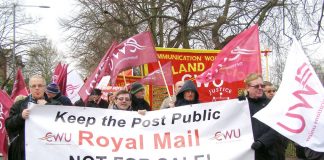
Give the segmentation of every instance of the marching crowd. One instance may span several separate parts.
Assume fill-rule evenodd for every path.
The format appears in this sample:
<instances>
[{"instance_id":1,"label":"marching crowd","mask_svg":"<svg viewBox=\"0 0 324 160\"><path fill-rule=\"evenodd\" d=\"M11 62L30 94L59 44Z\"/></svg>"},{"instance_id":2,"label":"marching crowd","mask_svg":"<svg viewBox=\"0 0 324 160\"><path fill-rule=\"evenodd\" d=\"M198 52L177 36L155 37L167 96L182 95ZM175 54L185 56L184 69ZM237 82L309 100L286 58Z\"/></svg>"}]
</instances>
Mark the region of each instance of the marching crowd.
<instances>
[{"instance_id":1,"label":"marching crowd","mask_svg":"<svg viewBox=\"0 0 324 160\"><path fill-rule=\"evenodd\" d=\"M10 160L25 160L25 120L29 117L30 111L27 107L28 102L46 105L62 105L73 106L94 107L130 111L136 111L140 114L145 115L145 112L152 110L149 104L144 98L146 93L143 85L136 82L132 84L129 91L125 90L121 90L115 93L108 93L107 100L108 101L101 99L102 94L100 89L94 89L91 93L87 102L83 102L81 99L72 104L71 100L66 96L62 95L57 84L53 83L46 85L45 79L38 75L30 77L29 84L30 95L26 97L18 96L10 110L9 117L5 120L5 125L10 139L8 156ZM246 95L242 95L237 98L240 100L247 100L249 104L250 113L254 138L254 143L250 145L255 152L255 160L285 160L285 151L288 143L288 139L282 136L277 132L272 129L258 120L252 117L256 113L267 105L275 94L276 88L269 82L264 81L260 75L256 74L250 74L245 78L246 91ZM193 82L189 80L187 81L179 81L175 83L175 92L172 97L167 97L162 103L160 109L165 109L187 105L200 103L198 90ZM297 149L297 155L299 159L320 160L324 160L324 157L323 153L319 153L295 144Z\"/></svg>"}]
</instances>

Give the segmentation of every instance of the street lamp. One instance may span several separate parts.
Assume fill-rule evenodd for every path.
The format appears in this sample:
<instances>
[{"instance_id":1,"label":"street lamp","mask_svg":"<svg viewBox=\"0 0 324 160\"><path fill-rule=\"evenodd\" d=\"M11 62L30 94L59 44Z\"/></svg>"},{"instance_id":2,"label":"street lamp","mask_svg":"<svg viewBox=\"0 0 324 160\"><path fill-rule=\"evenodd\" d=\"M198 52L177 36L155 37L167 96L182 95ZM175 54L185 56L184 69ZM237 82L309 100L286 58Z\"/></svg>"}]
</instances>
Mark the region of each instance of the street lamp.
<instances>
[{"instance_id":1,"label":"street lamp","mask_svg":"<svg viewBox=\"0 0 324 160\"><path fill-rule=\"evenodd\" d=\"M16 39L16 8L19 7L30 7L45 8L50 8L50 6L45 6L29 5L22 5L14 3L13 6L13 44L12 55L13 71L14 75L15 73L15 67L16 67L15 56L16 54L15 55Z\"/></svg>"}]
</instances>

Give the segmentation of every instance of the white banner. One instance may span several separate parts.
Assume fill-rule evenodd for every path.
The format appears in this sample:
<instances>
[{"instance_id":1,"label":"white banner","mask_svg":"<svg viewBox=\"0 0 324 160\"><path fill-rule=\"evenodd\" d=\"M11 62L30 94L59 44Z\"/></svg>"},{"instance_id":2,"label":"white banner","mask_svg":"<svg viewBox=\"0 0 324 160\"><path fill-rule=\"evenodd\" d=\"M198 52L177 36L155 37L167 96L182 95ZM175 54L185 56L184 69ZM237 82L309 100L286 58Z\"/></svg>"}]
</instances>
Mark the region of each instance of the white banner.
<instances>
[{"instance_id":1,"label":"white banner","mask_svg":"<svg viewBox=\"0 0 324 160\"><path fill-rule=\"evenodd\" d=\"M324 117L322 113L324 106L324 90L322 85L315 72L304 53L302 48L299 43L295 40L291 48L287 59L282 81L279 90L269 104L263 109L253 116L258 119L288 138L303 146L305 146L317 151L324 152Z\"/></svg>"},{"instance_id":2,"label":"white banner","mask_svg":"<svg viewBox=\"0 0 324 160\"><path fill-rule=\"evenodd\" d=\"M31 106L31 112L30 117L26 122L26 160L126 160L218 160L216 159L228 160L232 159L249 160L254 159L254 152L250 147L253 142L252 130L247 101L229 100L225 101L197 104L198 105L178 107L171 109L147 112L145 116L140 115L136 112L94 108L63 106L49 106L35 105Z\"/></svg>"}]
</instances>

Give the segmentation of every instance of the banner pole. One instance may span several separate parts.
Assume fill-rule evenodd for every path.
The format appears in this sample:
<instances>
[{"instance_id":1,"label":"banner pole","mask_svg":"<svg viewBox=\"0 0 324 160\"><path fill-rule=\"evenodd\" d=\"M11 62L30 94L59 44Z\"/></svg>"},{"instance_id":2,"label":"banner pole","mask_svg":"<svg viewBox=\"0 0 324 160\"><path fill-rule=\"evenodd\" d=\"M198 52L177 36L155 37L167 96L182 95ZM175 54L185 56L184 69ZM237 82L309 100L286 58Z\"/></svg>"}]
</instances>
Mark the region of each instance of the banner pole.
<instances>
[{"instance_id":1,"label":"banner pole","mask_svg":"<svg viewBox=\"0 0 324 160\"><path fill-rule=\"evenodd\" d=\"M269 68L268 59L269 49L266 49L265 53L264 53L266 60L266 80L269 81Z\"/></svg>"},{"instance_id":2,"label":"banner pole","mask_svg":"<svg viewBox=\"0 0 324 160\"><path fill-rule=\"evenodd\" d=\"M126 86L127 84L125 76L125 72L124 74L125 71L122 72L125 85L124 84L125 88L128 88ZM126 89L126 90L127 90L128 89Z\"/></svg>"},{"instance_id":3,"label":"banner pole","mask_svg":"<svg viewBox=\"0 0 324 160\"><path fill-rule=\"evenodd\" d=\"M163 70L162 69L160 61L158 59L158 62L162 76L167 90L168 94L168 95L171 101L171 95L166 81Z\"/></svg>"}]
</instances>

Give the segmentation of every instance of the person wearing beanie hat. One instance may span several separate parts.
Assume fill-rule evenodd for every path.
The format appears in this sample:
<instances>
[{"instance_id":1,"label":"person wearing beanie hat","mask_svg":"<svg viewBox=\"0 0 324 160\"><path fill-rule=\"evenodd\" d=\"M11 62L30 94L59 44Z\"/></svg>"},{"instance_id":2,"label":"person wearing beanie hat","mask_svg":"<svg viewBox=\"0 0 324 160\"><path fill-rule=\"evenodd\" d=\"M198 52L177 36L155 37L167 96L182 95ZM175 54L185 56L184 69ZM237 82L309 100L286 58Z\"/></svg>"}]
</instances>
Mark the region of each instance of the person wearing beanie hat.
<instances>
[{"instance_id":1,"label":"person wearing beanie hat","mask_svg":"<svg viewBox=\"0 0 324 160\"><path fill-rule=\"evenodd\" d=\"M131 87L130 93L135 95L137 93L140 91L145 90L143 85L137 82L136 82L132 84Z\"/></svg>"},{"instance_id":2,"label":"person wearing beanie hat","mask_svg":"<svg viewBox=\"0 0 324 160\"><path fill-rule=\"evenodd\" d=\"M71 101L68 97L61 94L59 87L55 82L53 82L49 84L46 89L46 93L49 99L57 101L63 105L67 106L71 106L73 105Z\"/></svg>"},{"instance_id":3,"label":"person wearing beanie hat","mask_svg":"<svg viewBox=\"0 0 324 160\"><path fill-rule=\"evenodd\" d=\"M60 91L59 88L57 84L53 82L54 83L50 83L47 87L46 92L49 93L57 94L61 92Z\"/></svg>"},{"instance_id":4,"label":"person wearing beanie hat","mask_svg":"<svg viewBox=\"0 0 324 160\"><path fill-rule=\"evenodd\" d=\"M151 109L151 108L148 102L144 99L145 95L145 90L143 85L137 82L136 82L131 85L131 87L130 92L132 96L132 107L133 111L150 111Z\"/></svg>"}]
</instances>

